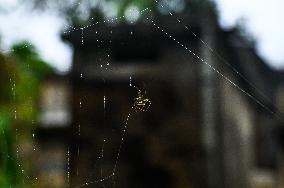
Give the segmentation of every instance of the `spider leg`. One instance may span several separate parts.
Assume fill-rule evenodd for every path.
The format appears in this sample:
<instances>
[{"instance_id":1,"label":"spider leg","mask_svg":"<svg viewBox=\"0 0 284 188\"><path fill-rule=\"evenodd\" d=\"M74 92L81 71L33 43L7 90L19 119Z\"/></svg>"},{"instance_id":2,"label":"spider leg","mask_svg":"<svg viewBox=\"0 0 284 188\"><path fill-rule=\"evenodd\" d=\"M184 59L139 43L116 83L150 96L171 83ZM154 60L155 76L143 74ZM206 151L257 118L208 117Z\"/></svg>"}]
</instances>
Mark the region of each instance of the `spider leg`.
<instances>
[{"instance_id":1,"label":"spider leg","mask_svg":"<svg viewBox=\"0 0 284 188\"><path fill-rule=\"evenodd\" d=\"M152 101L148 100L148 104L146 110L146 111L150 108L151 104L151 102Z\"/></svg>"}]
</instances>

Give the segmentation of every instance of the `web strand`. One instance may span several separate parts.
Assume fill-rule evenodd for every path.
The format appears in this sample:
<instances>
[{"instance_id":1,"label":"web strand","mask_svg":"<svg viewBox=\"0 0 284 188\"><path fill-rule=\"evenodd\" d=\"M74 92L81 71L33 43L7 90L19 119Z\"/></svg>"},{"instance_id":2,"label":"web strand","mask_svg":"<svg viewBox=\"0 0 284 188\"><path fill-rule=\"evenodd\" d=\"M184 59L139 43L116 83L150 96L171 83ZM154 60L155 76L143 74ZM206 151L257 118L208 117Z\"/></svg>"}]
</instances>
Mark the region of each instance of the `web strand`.
<instances>
[{"instance_id":1,"label":"web strand","mask_svg":"<svg viewBox=\"0 0 284 188\"><path fill-rule=\"evenodd\" d=\"M163 28L152 20L149 22L160 32L166 35L170 39L172 40L182 48L189 54L196 58L198 63L199 62L206 65L210 70L214 72L232 86L270 113L276 116L278 115L266 105L250 93L237 84L233 82L230 78L223 73L212 65L206 60L200 56L193 50L181 42L176 39L174 35L169 34L167 30ZM100 166L100 178L95 180L86 182L83 184L74 187L78 188L93 185L91 184L101 183L104 187L104 182L114 178L117 173L118 169L118 164L121 156L121 152L124 144L129 121L132 116L132 111L135 109L132 105L130 112L129 112L125 121L123 124L120 139L119 146L115 155L115 159L113 165L111 173L107 176L103 176L103 170ZM185 25L179 18L176 18L177 22L183 25L183 27L187 30L197 39L201 42L203 46L207 49L236 74L244 80L253 88L260 94L267 99L269 98L242 74L224 58L217 52L212 49L206 42L199 37L191 30L190 26ZM113 18L93 23L80 28L71 27L71 29L64 32L65 34L70 33L76 31L81 31L81 44L84 45L84 29L92 27L100 23L114 22L124 18L124 16ZM69 145L67 151L67 179L68 187L70 187L70 156ZM103 102L104 118L104 123L105 125L106 111L106 107L107 97L104 90ZM106 141L105 139L100 152L99 160L102 160L104 157L104 149ZM15 99L15 90L16 86L14 77L14 82L10 79L12 86L11 85L14 101ZM132 75L129 78L129 86L134 88L141 92L139 88L132 84ZM77 128L78 134L80 138L81 130L80 123ZM10 159L15 161L20 168L22 166L16 161L7 154L5 155ZM146 11L152 11L148 7L139 12L142 14ZM15 106L14 115L14 119L17 120L17 110ZM78 145L77 155L79 161L80 155L80 147ZM81 109L83 105L80 98L79 104ZM16 152L18 157L19 149L17 145ZM18 131L16 128L16 138L18 135ZM79 171L77 167L77 176L79 176ZM107 60L106 69L108 65L109 67L109 62ZM21 169L22 173L25 174L24 169ZM169 12L170 16L174 16L170 11ZM25 176L28 180L30 177L26 175ZM84 76L81 72L81 78ZM157 0L154 1L159 4ZM101 63L101 69L103 66ZM145 18L148 20L150 18ZM131 33L132 36L132 30ZM109 53L108 56L109 59ZM105 79L104 82L105 85Z\"/></svg>"},{"instance_id":2,"label":"web strand","mask_svg":"<svg viewBox=\"0 0 284 188\"><path fill-rule=\"evenodd\" d=\"M120 139L120 143L115 157L115 161L113 166L112 171L108 176L102 176L102 173L100 173L101 178L91 181L89 181L80 185L74 187L78 188L87 186L98 183L102 183L114 177L116 174L118 167L118 163L120 158L121 150L122 152L122 147L124 143L125 138L128 126L128 123L132 113L130 112L127 117L123 126ZM104 143L101 150L100 155L98 159L101 160L103 156L104 151L104 147L106 139L105 141L104 139ZM131 112L132 111L133 109L133 105L131 108Z\"/></svg>"},{"instance_id":3,"label":"web strand","mask_svg":"<svg viewBox=\"0 0 284 188\"><path fill-rule=\"evenodd\" d=\"M160 32L164 33L164 34L175 42L184 49L191 54L200 62L206 65L207 66L218 75L226 81L231 85L240 91L245 95L255 102L270 113L278 117L277 114L255 97L251 94L243 89L238 85L235 83L225 75L222 73L216 68L209 63L195 52L188 47L184 44L177 40L174 36L170 34L164 29L160 26L156 24L152 19L151 21L152 25L157 28ZM146 19L149 20L148 16Z\"/></svg>"},{"instance_id":4,"label":"web strand","mask_svg":"<svg viewBox=\"0 0 284 188\"><path fill-rule=\"evenodd\" d=\"M216 51L212 49L212 47L202 39L192 30L190 25L187 24L187 25L182 22L180 18L177 18L170 10L166 10L170 15L171 16L175 18L178 23L182 24L184 28L192 34L195 38L201 42L203 46L207 49L216 57L223 63L228 67L241 78L252 88L270 103L272 103L270 98L265 94L256 86L252 83L241 73L223 57ZM276 112L275 112L268 107L255 97L230 80L230 79L222 74L221 75L219 71L207 62L197 56L197 58L203 62L205 64L212 70L218 74L232 85L235 87L254 101L270 113L276 116L277 116ZM165 9L165 5L161 4L156 0L154 0L157 5ZM185 49L194 55L194 56L196 55L190 51L192 50ZM180 45L180 42L176 41L179 45ZM171 39L172 37L168 35ZM162 0L159 1L162 2ZM156 26L156 25L157 24L153 25Z\"/></svg>"},{"instance_id":5,"label":"web strand","mask_svg":"<svg viewBox=\"0 0 284 188\"><path fill-rule=\"evenodd\" d=\"M65 34L72 33L72 32L81 30L82 33L82 30L93 27L94 26L105 23L112 23L116 22L125 18L124 14L123 16L116 17L108 19L103 20L101 21L97 21L91 24L89 24L79 28L71 26L69 27L72 29L62 32ZM151 10L148 8L144 8L146 9L142 9L139 13L140 14L142 14L148 10Z\"/></svg>"},{"instance_id":6,"label":"web strand","mask_svg":"<svg viewBox=\"0 0 284 188\"><path fill-rule=\"evenodd\" d=\"M126 120L124 121L121 133L119 146L116 153L115 158L115 160L113 164L112 170L110 174L106 176L103 175L103 170L101 165L100 163L99 166L99 178L91 181L87 181L84 183L75 187L79 188L80 187L84 187L89 186L93 184L100 184L104 187L105 186L104 182L112 179L113 181L118 169L118 164L120 157L120 156L126 135L126 132L128 127L128 123L131 116L131 111L134 109L132 105L131 110L127 116ZM110 55L109 55L111 50L109 46L108 52L109 51L106 56L105 63L100 62L100 70L102 74L102 78L104 85L106 84L106 80L104 75L103 74L104 70L108 71L112 71L107 68L111 65L109 63L110 59ZM103 96L103 114L104 120L103 124L105 125L106 113L107 98L105 89L105 85L104 87ZM96 163L100 162L101 163L103 158L104 158L104 150L106 142L106 139L104 139L102 147L98 158L97 159ZM109 40L109 45L111 45L113 41ZM81 73L80 76L82 78L83 73ZM97 30L95 34L98 34ZM110 31L110 34L112 34L112 31ZM132 85L132 87L134 87L137 89L136 87ZM80 103L80 109L81 107L81 101ZM97 42L99 41L97 38Z\"/></svg>"}]
</instances>

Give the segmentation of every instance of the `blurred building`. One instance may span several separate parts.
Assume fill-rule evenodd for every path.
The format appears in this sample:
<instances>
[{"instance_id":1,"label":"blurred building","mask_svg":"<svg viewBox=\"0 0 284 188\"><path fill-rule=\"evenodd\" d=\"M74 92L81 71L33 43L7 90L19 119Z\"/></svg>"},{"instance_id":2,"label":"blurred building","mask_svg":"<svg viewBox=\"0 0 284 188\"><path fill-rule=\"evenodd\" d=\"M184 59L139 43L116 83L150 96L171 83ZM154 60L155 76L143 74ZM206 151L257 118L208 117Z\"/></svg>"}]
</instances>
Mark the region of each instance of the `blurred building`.
<instances>
[{"instance_id":1,"label":"blurred building","mask_svg":"<svg viewBox=\"0 0 284 188\"><path fill-rule=\"evenodd\" d=\"M279 166L281 162L275 132L281 121L275 116L276 106L280 109L283 102L282 84L279 80L280 73L271 70L256 53L253 44L236 29L225 31L219 27L215 14L207 14L207 16L194 16L190 14L181 16L186 27L173 16L167 15L154 19L154 24L150 21L140 21L135 24L109 24L101 23L87 29L72 32L63 38L74 46L73 66L69 79L56 77L49 79L43 87L44 91L40 131L41 145L46 147L42 152L44 156L52 159L47 169L56 169L63 181L72 186L106 187L110 186L143 188L150 187L189 188L187 187L237 188L280 187ZM121 149L117 175L101 183L95 181L111 174L119 151L122 131L129 113L133 114L128 122L127 134ZM131 107L138 94L138 90L129 85L134 85L142 91L143 97L151 100L151 105L147 112L135 112ZM202 57L209 65L204 64L198 57ZM66 80L72 83L69 89ZM52 164L57 160L59 164ZM64 155L68 150L68 156Z\"/></svg>"},{"instance_id":2,"label":"blurred building","mask_svg":"<svg viewBox=\"0 0 284 188\"><path fill-rule=\"evenodd\" d=\"M37 142L36 153L37 151L37 157L36 162L37 166L36 170L37 186L43 188L57 187L59 188L64 187L68 184L67 173L68 172L69 148L70 133L72 108L71 103L72 92L68 80L70 79L66 76L62 76L55 74L49 74L41 85L41 99L39 103L41 111L39 118L39 125L35 135Z\"/></svg>"}]
</instances>

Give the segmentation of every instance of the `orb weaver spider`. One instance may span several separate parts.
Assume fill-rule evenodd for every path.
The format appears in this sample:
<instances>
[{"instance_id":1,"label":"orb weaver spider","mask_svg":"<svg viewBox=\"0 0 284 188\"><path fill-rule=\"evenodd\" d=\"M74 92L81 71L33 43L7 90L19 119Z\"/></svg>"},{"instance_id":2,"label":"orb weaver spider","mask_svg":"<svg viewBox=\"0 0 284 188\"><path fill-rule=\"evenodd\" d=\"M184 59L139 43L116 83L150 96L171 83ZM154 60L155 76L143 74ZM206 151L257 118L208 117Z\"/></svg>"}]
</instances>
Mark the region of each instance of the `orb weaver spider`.
<instances>
[{"instance_id":1,"label":"orb weaver spider","mask_svg":"<svg viewBox=\"0 0 284 188\"><path fill-rule=\"evenodd\" d=\"M146 91L144 95L140 92L142 91L138 89L138 96L134 99L134 103L133 105L134 109L138 112L139 111L145 112L146 111L150 108L151 104L151 100L145 97L146 93Z\"/></svg>"}]
</instances>

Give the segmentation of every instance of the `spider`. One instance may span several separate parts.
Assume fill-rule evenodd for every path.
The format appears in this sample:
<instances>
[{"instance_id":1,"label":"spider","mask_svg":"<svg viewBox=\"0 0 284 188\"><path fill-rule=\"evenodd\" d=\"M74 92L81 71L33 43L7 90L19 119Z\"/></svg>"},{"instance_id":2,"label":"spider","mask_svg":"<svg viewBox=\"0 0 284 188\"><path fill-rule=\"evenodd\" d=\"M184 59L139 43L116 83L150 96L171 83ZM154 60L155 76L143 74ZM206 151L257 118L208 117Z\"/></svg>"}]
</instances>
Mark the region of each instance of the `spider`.
<instances>
[{"instance_id":1,"label":"spider","mask_svg":"<svg viewBox=\"0 0 284 188\"><path fill-rule=\"evenodd\" d=\"M136 111L140 111L144 112L148 110L151 105L151 100L145 97L145 93L144 96L141 92L141 90L138 90L138 96L135 98L133 106Z\"/></svg>"}]
</instances>

